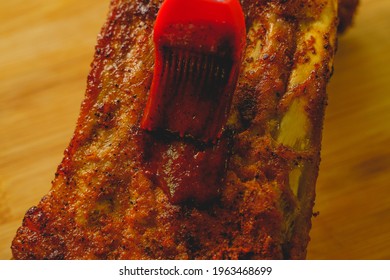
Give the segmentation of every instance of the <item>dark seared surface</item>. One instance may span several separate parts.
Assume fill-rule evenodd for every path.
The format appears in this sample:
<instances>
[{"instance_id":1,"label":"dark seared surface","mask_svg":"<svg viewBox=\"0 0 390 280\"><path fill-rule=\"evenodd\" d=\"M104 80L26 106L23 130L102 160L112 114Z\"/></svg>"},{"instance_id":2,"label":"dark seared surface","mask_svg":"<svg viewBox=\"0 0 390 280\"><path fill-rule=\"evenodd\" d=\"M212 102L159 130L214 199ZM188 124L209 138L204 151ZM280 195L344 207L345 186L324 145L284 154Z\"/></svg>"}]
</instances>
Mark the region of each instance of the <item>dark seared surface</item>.
<instances>
[{"instance_id":1,"label":"dark seared surface","mask_svg":"<svg viewBox=\"0 0 390 280\"><path fill-rule=\"evenodd\" d=\"M302 41L304 27L318 20L325 8L326 0L308 1L242 1L248 29L247 48L225 135L232 143L230 160L226 176L219 197L205 205L192 204L172 205L164 192L153 179L149 169L155 157L151 155L152 147L159 145L158 152L169 158L175 150L192 143L174 138L157 143L154 136L138 129L152 79L153 67L153 45L151 39L153 24L160 1L136 1L113 0L107 21L99 37L94 60L91 65L86 94L73 138L56 173L51 190L38 205L29 209L12 245L14 259L260 259L305 258L314 200L314 190L318 169L323 114L326 101L325 87L330 76L337 22L335 13L329 13L329 27L320 37ZM310 123L307 135L308 145L303 149L281 144L277 139L282 118L297 97L307 101L304 112ZM320 57L306 78L296 84L291 83L292 72L302 65L309 64L315 55ZM289 173L298 166L302 166L302 182L296 195L290 188ZM324 43L319 48L315 44L316 39Z\"/></svg>"},{"instance_id":2,"label":"dark seared surface","mask_svg":"<svg viewBox=\"0 0 390 280\"><path fill-rule=\"evenodd\" d=\"M339 23L338 28L339 32L344 32L347 28L353 24L353 19L357 9L359 2L359 0L339 0L339 7L338 11L339 19Z\"/></svg>"}]
</instances>

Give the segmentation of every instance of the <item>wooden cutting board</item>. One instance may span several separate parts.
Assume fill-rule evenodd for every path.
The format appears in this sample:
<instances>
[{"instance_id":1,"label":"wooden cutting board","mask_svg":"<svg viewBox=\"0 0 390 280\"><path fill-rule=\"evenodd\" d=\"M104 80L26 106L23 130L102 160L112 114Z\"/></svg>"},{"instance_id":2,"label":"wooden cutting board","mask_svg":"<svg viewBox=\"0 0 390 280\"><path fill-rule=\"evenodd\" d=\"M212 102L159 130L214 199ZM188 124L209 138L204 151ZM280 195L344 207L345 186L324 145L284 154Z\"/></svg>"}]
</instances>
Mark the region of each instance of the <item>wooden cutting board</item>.
<instances>
[{"instance_id":1,"label":"wooden cutting board","mask_svg":"<svg viewBox=\"0 0 390 280\"><path fill-rule=\"evenodd\" d=\"M10 243L20 225L25 212L29 207L37 204L42 196L48 192L57 167L72 135L86 86L86 79L92 59L97 35L106 18L109 0L55 0L39 0L29 1L16 0L0 2L0 186L0 259L11 259ZM386 0L362 0L354 28L340 38L334 75L329 86L329 104L327 109L323 135L322 162L317 187L317 197L315 209L321 214L314 219L308 255L308 259L390 259L390 85L390 2Z\"/></svg>"}]
</instances>

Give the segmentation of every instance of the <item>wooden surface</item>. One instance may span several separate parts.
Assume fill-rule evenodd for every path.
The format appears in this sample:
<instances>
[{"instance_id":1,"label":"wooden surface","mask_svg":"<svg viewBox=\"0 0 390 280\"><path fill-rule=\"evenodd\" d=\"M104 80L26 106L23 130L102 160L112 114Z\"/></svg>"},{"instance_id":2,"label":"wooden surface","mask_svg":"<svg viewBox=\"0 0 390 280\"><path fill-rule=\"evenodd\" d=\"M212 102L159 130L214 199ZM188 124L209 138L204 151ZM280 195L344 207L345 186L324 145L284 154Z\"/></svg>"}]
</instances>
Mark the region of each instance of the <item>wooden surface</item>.
<instances>
[{"instance_id":1,"label":"wooden surface","mask_svg":"<svg viewBox=\"0 0 390 280\"><path fill-rule=\"evenodd\" d=\"M92 59L96 37L106 17L109 0L58 0L54 1L44 0L25 1L15 0L0 2L0 218L0 259L11 258L10 244L26 210L39 202L40 198L49 190L54 174L72 135L86 85L86 79ZM323 137L322 162L318 181L315 211L319 211L320 215L314 219L308 259L390 259L390 43L390 2L386 0L361 0L361 6L353 28L345 35L340 37L334 75L329 86L329 104L327 108Z\"/></svg>"}]
</instances>

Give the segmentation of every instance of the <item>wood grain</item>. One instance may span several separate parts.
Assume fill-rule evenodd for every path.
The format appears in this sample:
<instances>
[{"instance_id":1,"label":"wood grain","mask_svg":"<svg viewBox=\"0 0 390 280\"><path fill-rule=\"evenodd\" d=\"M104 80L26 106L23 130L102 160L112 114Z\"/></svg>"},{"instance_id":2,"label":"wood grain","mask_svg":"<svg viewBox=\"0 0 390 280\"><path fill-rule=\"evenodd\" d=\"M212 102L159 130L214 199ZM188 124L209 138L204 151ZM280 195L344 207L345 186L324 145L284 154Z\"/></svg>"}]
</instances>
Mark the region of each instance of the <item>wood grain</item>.
<instances>
[{"instance_id":1,"label":"wood grain","mask_svg":"<svg viewBox=\"0 0 390 280\"><path fill-rule=\"evenodd\" d=\"M0 1L0 125L1 129L0 148L0 259L11 258L10 244L26 210L39 202L40 198L49 190L55 172L73 132L86 85L86 79L92 59L96 37L105 21L109 0L64 0L50 1L46 0L24 1ZM386 0L363 0L353 28L340 38L334 75L329 86L329 100L324 127L322 157L315 210L321 213L314 219L308 258L313 259L390 259L390 88L389 84L390 70L390 16L390 3Z\"/></svg>"}]
</instances>

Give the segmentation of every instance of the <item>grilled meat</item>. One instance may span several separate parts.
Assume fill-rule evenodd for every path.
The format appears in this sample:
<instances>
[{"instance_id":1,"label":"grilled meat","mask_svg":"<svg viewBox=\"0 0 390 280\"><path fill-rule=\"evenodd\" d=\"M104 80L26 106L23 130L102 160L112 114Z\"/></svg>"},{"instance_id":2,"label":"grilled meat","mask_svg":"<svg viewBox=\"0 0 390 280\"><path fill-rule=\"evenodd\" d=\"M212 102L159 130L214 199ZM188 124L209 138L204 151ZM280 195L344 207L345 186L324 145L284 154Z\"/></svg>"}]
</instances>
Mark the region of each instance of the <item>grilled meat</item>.
<instances>
[{"instance_id":1,"label":"grilled meat","mask_svg":"<svg viewBox=\"0 0 390 280\"><path fill-rule=\"evenodd\" d=\"M139 128L151 83L153 71L153 45L151 36L160 1L112 0L108 19L99 37L76 130L55 175L50 192L37 205L28 210L12 244L13 258L19 259L301 259L305 257L309 234L320 155L321 132L326 98L326 85L331 75L337 28L337 0L296 0L292 1L272 0L243 0L242 5L246 17L247 43L239 79L227 125L220 141L228 143L229 163L216 197L206 203L191 202L172 204L155 176L168 176L168 180L175 180L175 169L181 170L180 163L172 166L178 151L196 149L200 152L206 147L197 146L191 140L150 133ZM201 169L198 174L206 180L209 175ZM189 157L185 165L192 165ZM161 168L153 167L157 162Z\"/></svg>"}]
</instances>

